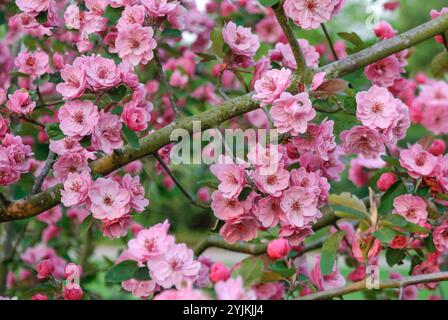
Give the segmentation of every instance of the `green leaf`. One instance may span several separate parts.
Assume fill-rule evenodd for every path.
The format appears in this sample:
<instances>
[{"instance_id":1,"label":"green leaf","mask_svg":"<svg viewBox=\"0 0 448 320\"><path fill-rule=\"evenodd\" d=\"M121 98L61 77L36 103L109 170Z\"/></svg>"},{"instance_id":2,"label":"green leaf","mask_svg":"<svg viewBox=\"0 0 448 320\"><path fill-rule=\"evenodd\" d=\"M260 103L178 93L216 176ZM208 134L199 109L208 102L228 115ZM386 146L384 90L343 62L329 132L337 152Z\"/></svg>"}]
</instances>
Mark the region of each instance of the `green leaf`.
<instances>
[{"instance_id":1,"label":"green leaf","mask_svg":"<svg viewBox=\"0 0 448 320\"><path fill-rule=\"evenodd\" d=\"M134 273L133 278L134 279L141 281L146 281L151 280L150 274L149 273L149 269L146 267L142 267L144 268L140 268Z\"/></svg>"},{"instance_id":2,"label":"green leaf","mask_svg":"<svg viewBox=\"0 0 448 320\"><path fill-rule=\"evenodd\" d=\"M397 264L400 264L405 257L406 255L404 250L398 249L393 249L389 248L386 252L386 260L389 266L392 267Z\"/></svg>"},{"instance_id":3,"label":"green leaf","mask_svg":"<svg viewBox=\"0 0 448 320\"><path fill-rule=\"evenodd\" d=\"M132 148L137 149L140 147L140 143L138 137L135 132L128 128L127 126L123 125L122 130L125 137L127 141L130 145Z\"/></svg>"},{"instance_id":4,"label":"green leaf","mask_svg":"<svg viewBox=\"0 0 448 320\"><path fill-rule=\"evenodd\" d=\"M381 241L385 243L388 243L393 240L396 234L396 232L392 229L387 227L383 227L373 232L373 236Z\"/></svg>"},{"instance_id":5,"label":"green leaf","mask_svg":"<svg viewBox=\"0 0 448 320\"><path fill-rule=\"evenodd\" d=\"M332 273L336 258L337 252L340 246L340 244L345 234L342 230L331 235L324 243L322 247L320 259L320 265L321 271L323 275L327 275Z\"/></svg>"},{"instance_id":6,"label":"green leaf","mask_svg":"<svg viewBox=\"0 0 448 320\"><path fill-rule=\"evenodd\" d=\"M221 58L224 57L224 53L223 48L224 42L222 34L221 29L217 28L214 28L210 34L210 38L212 42L212 46L211 46L214 53Z\"/></svg>"},{"instance_id":7,"label":"green leaf","mask_svg":"<svg viewBox=\"0 0 448 320\"><path fill-rule=\"evenodd\" d=\"M448 52L444 50L435 56L432 61L430 66L432 74L437 78L443 78L444 74L448 71Z\"/></svg>"},{"instance_id":8,"label":"green leaf","mask_svg":"<svg viewBox=\"0 0 448 320\"><path fill-rule=\"evenodd\" d=\"M343 39L351 43L355 46L354 49L350 50L352 54L363 49L367 47L363 40L360 37L357 33L353 32L341 32L336 34Z\"/></svg>"},{"instance_id":9,"label":"green leaf","mask_svg":"<svg viewBox=\"0 0 448 320\"><path fill-rule=\"evenodd\" d=\"M202 58L202 61L213 61L217 59L216 55L204 53L199 52L195 52L195 54Z\"/></svg>"},{"instance_id":10,"label":"green leaf","mask_svg":"<svg viewBox=\"0 0 448 320\"><path fill-rule=\"evenodd\" d=\"M265 7L271 7L280 1L278 0L259 0L260 4Z\"/></svg>"},{"instance_id":11,"label":"green leaf","mask_svg":"<svg viewBox=\"0 0 448 320\"><path fill-rule=\"evenodd\" d=\"M369 217L365 213L352 208L347 207L338 205L332 205L331 207L335 213L336 216L342 218L352 219L357 220L363 220L368 218Z\"/></svg>"},{"instance_id":12,"label":"green leaf","mask_svg":"<svg viewBox=\"0 0 448 320\"><path fill-rule=\"evenodd\" d=\"M366 207L363 201L357 198L356 196L346 192L344 192L338 195L332 193L329 197L329 202L336 216L342 218L346 218L358 220L369 220Z\"/></svg>"},{"instance_id":13,"label":"green leaf","mask_svg":"<svg viewBox=\"0 0 448 320\"><path fill-rule=\"evenodd\" d=\"M48 136L51 140L60 140L64 138L65 136L64 134L59 127L59 124L55 123L51 123L46 125L45 130Z\"/></svg>"},{"instance_id":14,"label":"green leaf","mask_svg":"<svg viewBox=\"0 0 448 320\"><path fill-rule=\"evenodd\" d=\"M262 279L264 268L264 262L259 258L253 257L243 260L239 269L238 273L242 278L246 287L248 288L257 283Z\"/></svg>"},{"instance_id":15,"label":"green leaf","mask_svg":"<svg viewBox=\"0 0 448 320\"><path fill-rule=\"evenodd\" d=\"M90 215L84 219L79 228L79 236L83 237L88 231L92 226L94 222L94 220L92 216Z\"/></svg>"},{"instance_id":16,"label":"green leaf","mask_svg":"<svg viewBox=\"0 0 448 320\"><path fill-rule=\"evenodd\" d=\"M119 283L133 278L135 273L139 269L136 261L129 260L125 260L115 265L106 272L105 278L106 282L111 283Z\"/></svg>"},{"instance_id":17,"label":"green leaf","mask_svg":"<svg viewBox=\"0 0 448 320\"><path fill-rule=\"evenodd\" d=\"M182 36L182 35L181 31L177 29L167 28L163 30L161 34L164 37L173 38L177 38Z\"/></svg>"},{"instance_id":18,"label":"green leaf","mask_svg":"<svg viewBox=\"0 0 448 320\"><path fill-rule=\"evenodd\" d=\"M18 71L12 71L9 73L10 77L20 77L29 78L29 75Z\"/></svg>"},{"instance_id":19,"label":"green leaf","mask_svg":"<svg viewBox=\"0 0 448 320\"><path fill-rule=\"evenodd\" d=\"M415 233L426 234L430 233L430 230L423 227L419 225L412 223L408 222L406 226L403 228L411 232Z\"/></svg>"},{"instance_id":20,"label":"green leaf","mask_svg":"<svg viewBox=\"0 0 448 320\"><path fill-rule=\"evenodd\" d=\"M122 100L126 94L127 93L127 89L126 86L122 85L118 85L120 86L116 87L108 92L110 97L113 101L118 102Z\"/></svg>"},{"instance_id":21,"label":"green leaf","mask_svg":"<svg viewBox=\"0 0 448 320\"><path fill-rule=\"evenodd\" d=\"M393 208L393 200L397 197L403 194L407 193L406 187L405 186L401 181L398 181L390 187L383 195L381 198L380 204L378 208L378 212L382 215L391 213Z\"/></svg>"},{"instance_id":22,"label":"green leaf","mask_svg":"<svg viewBox=\"0 0 448 320\"><path fill-rule=\"evenodd\" d=\"M286 262L282 260L278 260L273 263L272 262L269 266L271 270L279 274L283 277L287 278L295 274L296 273L296 269L292 268L290 268L284 263Z\"/></svg>"},{"instance_id":23,"label":"green leaf","mask_svg":"<svg viewBox=\"0 0 448 320\"><path fill-rule=\"evenodd\" d=\"M407 220L403 217L397 214L390 214L386 216L386 218L382 221L393 226L400 227L404 227L408 224Z\"/></svg>"},{"instance_id":24,"label":"green leaf","mask_svg":"<svg viewBox=\"0 0 448 320\"><path fill-rule=\"evenodd\" d=\"M428 235L430 236L425 237L424 242L425 248L430 252L435 252L436 250L436 248L433 240L433 236L432 235Z\"/></svg>"},{"instance_id":25,"label":"green leaf","mask_svg":"<svg viewBox=\"0 0 448 320\"><path fill-rule=\"evenodd\" d=\"M106 11L105 9L104 17L105 17L109 20L108 25L116 25L122 13L122 9L118 8L112 8L111 6L107 6Z\"/></svg>"}]
</instances>

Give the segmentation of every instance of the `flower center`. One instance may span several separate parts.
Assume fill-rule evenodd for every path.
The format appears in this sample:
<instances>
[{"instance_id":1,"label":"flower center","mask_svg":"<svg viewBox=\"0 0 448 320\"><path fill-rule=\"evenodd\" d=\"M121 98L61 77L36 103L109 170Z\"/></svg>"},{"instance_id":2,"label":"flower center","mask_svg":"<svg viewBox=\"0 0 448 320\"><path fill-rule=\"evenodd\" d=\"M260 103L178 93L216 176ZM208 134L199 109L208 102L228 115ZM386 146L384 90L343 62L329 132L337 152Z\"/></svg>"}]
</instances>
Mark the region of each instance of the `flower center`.
<instances>
[{"instance_id":1,"label":"flower center","mask_svg":"<svg viewBox=\"0 0 448 320\"><path fill-rule=\"evenodd\" d=\"M382 111L383 109L383 105L381 103L377 102L375 102L372 107L372 111L375 113L378 113Z\"/></svg>"}]
</instances>

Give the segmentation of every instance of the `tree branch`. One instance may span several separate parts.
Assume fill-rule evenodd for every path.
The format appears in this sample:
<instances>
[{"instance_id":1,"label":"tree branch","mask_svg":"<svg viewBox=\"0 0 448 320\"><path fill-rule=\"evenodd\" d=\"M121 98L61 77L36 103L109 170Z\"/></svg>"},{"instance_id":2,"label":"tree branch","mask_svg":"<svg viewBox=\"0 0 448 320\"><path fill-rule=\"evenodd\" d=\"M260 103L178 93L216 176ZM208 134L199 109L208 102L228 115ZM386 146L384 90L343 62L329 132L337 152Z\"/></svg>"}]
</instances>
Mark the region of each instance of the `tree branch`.
<instances>
[{"instance_id":1,"label":"tree branch","mask_svg":"<svg viewBox=\"0 0 448 320\"><path fill-rule=\"evenodd\" d=\"M337 54L335 50L333 42L324 23L322 23L321 26L328 43L333 56L335 61L338 61L339 59Z\"/></svg>"},{"instance_id":2,"label":"tree branch","mask_svg":"<svg viewBox=\"0 0 448 320\"><path fill-rule=\"evenodd\" d=\"M168 95L171 106L176 118L180 113L180 111L175 100L174 95L168 82L166 76L164 72L163 67L158 50L157 48L153 51L154 55L154 59L156 63L159 75L161 82L163 82L166 91Z\"/></svg>"},{"instance_id":3,"label":"tree branch","mask_svg":"<svg viewBox=\"0 0 448 320\"><path fill-rule=\"evenodd\" d=\"M408 277L401 280L382 280L379 285L380 289L399 288L405 287L411 285L434 282L448 281L448 272L439 272L441 273L436 273L419 275ZM341 288L338 288L320 292L302 297L298 300L316 300L327 299L342 296L351 293L362 291L367 289L366 281L360 281Z\"/></svg>"},{"instance_id":4,"label":"tree branch","mask_svg":"<svg viewBox=\"0 0 448 320\"><path fill-rule=\"evenodd\" d=\"M94 174L106 175L131 162L153 153L164 146L170 143L170 136L174 129L184 129L191 133L193 129L193 121L200 121L203 129L215 128L223 122L256 109L260 106L252 98L252 92L226 101L218 107L209 110L194 116L181 119L155 132L140 140L140 149L134 149L128 145L123 148L121 152L104 156L92 162L91 167ZM369 48L343 59L323 67L318 70L326 72L329 77L341 77L387 56L401 51L448 29L448 15L443 15L438 18L430 21L407 32L388 40L383 41ZM0 208L0 222L22 219L37 215L60 203L61 183L43 192L9 204L6 208Z\"/></svg>"},{"instance_id":5,"label":"tree branch","mask_svg":"<svg viewBox=\"0 0 448 320\"><path fill-rule=\"evenodd\" d=\"M46 162L40 174L37 178L35 183L32 189L32 195L39 193L41 190L42 185L51 169L56 157L56 154L51 151L49 151Z\"/></svg>"}]
</instances>

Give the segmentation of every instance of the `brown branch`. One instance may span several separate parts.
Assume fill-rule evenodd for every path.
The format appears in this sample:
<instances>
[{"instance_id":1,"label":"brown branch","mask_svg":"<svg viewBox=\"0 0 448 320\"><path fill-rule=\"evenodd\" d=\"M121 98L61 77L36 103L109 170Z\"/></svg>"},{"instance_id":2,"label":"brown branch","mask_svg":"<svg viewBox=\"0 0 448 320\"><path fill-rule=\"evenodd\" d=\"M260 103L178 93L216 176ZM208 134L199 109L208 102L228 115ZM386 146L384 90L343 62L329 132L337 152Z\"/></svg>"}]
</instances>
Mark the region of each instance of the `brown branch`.
<instances>
[{"instance_id":1,"label":"brown branch","mask_svg":"<svg viewBox=\"0 0 448 320\"><path fill-rule=\"evenodd\" d=\"M439 272L441 273L436 273L419 275L408 277L401 280L384 280L380 281L379 285L379 289L402 288L407 286L425 283L436 282L448 281L448 272ZM299 298L299 300L314 300L329 299L335 297L339 297L351 293L362 291L367 289L367 280L363 281L360 281L341 288L338 288L320 292Z\"/></svg>"},{"instance_id":2,"label":"brown branch","mask_svg":"<svg viewBox=\"0 0 448 320\"><path fill-rule=\"evenodd\" d=\"M335 50L333 42L324 23L321 24L322 29L330 47L330 49L333 55L334 59L334 60L338 61L339 59L337 54Z\"/></svg>"},{"instance_id":3,"label":"brown branch","mask_svg":"<svg viewBox=\"0 0 448 320\"><path fill-rule=\"evenodd\" d=\"M35 183L33 187L32 188L32 195L39 193L41 190L42 185L50 171L54 162L56 158L56 154L51 151L49 151L44 167L43 167L41 172L37 178Z\"/></svg>"},{"instance_id":4,"label":"brown branch","mask_svg":"<svg viewBox=\"0 0 448 320\"><path fill-rule=\"evenodd\" d=\"M157 48L153 50L154 54L154 60L156 63L159 75L159 78L164 85L172 108L175 115L175 117L179 116L180 112L174 97L174 93L172 92L171 87L168 82L165 74L163 68L162 61L161 61L158 49Z\"/></svg>"}]
</instances>

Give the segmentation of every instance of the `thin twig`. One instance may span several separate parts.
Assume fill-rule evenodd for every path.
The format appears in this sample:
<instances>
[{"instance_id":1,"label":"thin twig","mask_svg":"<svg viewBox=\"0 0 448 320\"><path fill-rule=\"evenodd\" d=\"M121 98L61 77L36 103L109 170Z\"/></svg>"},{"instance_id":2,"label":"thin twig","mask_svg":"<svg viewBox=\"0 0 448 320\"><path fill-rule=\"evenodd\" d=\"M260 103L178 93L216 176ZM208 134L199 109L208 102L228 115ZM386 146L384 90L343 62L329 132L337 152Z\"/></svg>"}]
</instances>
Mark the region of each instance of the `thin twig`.
<instances>
[{"instance_id":1,"label":"thin twig","mask_svg":"<svg viewBox=\"0 0 448 320\"><path fill-rule=\"evenodd\" d=\"M168 95L171 106L176 117L180 115L180 111L177 105L174 97L174 93L172 92L171 87L168 82L165 74L163 70L163 66L160 57L158 50L159 49L154 49L154 59L156 63L158 70L160 79L163 83L165 87L165 89Z\"/></svg>"},{"instance_id":2,"label":"thin twig","mask_svg":"<svg viewBox=\"0 0 448 320\"><path fill-rule=\"evenodd\" d=\"M41 172L37 178L35 183L32 189L32 193L33 195L39 193L41 190L42 185L51 169L56 157L56 154L51 151L49 151L45 164Z\"/></svg>"},{"instance_id":3,"label":"thin twig","mask_svg":"<svg viewBox=\"0 0 448 320\"><path fill-rule=\"evenodd\" d=\"M196 201L182 185L177 179L172 172L168 166L165 162L156 151L153 155L173 181L180 190L194 206L204 209L208 209L211 208L207 205L203 203Z\"/></svg>"},{"instance_id":4,"label":"thin twig","mask_svg":"<svg viewBox=\"0 0 448 320\"><path fill-rule=\"evenodd\" d=\"M328 42L334 58L337 62L339 59L334 47L333 42L324 23L322 23L321 26L326 38Z\"/></svg>"},{"instance_id":5,"label":"thin twig","mask_svg":"<svg viewBox=\"0 0 448 320\"><path fill-rule=\"evenodd\" d=\"M22 115L18 117L20 118L19 119L23 120L24 121L35 125L45 129L45 125L38 121L27 117L23 115Z\"/></svg>"}]
</instances>

